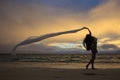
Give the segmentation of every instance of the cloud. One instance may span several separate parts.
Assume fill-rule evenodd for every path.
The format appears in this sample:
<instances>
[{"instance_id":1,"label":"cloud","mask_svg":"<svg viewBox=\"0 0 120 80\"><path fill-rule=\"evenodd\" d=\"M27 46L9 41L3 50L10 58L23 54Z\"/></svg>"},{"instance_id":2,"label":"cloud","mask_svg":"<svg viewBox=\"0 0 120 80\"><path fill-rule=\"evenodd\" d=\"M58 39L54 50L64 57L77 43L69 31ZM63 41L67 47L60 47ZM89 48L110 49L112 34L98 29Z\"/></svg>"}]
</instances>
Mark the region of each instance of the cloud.
<instances>
[{"instance_id":1,"label":"cloud","mask_svg":"<svg viewBox=\"0 0 120 80\"><path fill-rule=\"evenodd\" d=\"M19 52L24 53L29 53L27 52L32 53L54 53L58 51L60 49L58 47L54 46L48 46L48 45L44 43L41 43L37 44L32 44L24 46L22 46L16 49L18 50L14 51L17 53L21 53Z\"/></svg>"},{"instance_id":2,"label":"cloud","mask_svg":"<svg viewBox=\"0 0 120 80\"><path fill-rule=\"evenodd\" d=\"M92 30L94 37L95 35L98 39L100 46L104 44L113 44L118 46L120 45L119 40L120 31L120 26L119 22L120 20L120 4L119 6L120 1L118 0L107 0L104 2L97 2L97 6L96 4L89 9L84 8L88 11L80 10L80 7L82 10L85 5L79 5L79 2L72 0L70 2L63 0L61 1L66 2L64 3L69 5L65 5L65 9L62 3L62 2L58 4L57 1L55 4L57 5L52 5L54 4L54 0L53 1L52 3L48 4L46 4L46 2L43 4L41 3L47 0L43 0L40 2L36 3L38 0L35 2L20 1L16 1L2 0L0 4L1 8L0 6L0 37L1 35L0 42L1 40L0 44L3 45L14 45L31 36L39 36L44 34L62 31L70 30L78 28L81 28L82 26L86 26L90 28ZM75 34L71 34L59 36L54 38L51 38L40 43L51 42L59 42L57 43L63 42L67 42L68 44L71 42L77 42L82 41L86 33L88 33L87 31L83 31ZM105 40L103 40L107 38L109 39ZM48 47L52 47L54 46L50 46ZM73 3L74 1L74 4L70 4ZM45 47L43 46L42 46L43 48ZM34 47L35 49L37 48L35 47ZM83 0L79 0L81 1ZM93 1L95 0L91 0Z\"/></svg>"},{"instance_id":3,"label":"cloud","mask_svg":"<svg viewBox=\"0 0 120 80\"><path fill-rule=\"evenodd\" d=\"M72 48L69 46L68 48L68 45L67 46L67 48L63 48L66 47L66 45L63 44L65 44L69 44L67 43L62 44L64 43L58 43L52 42L54 43L43 43L33 44L25 46L22 46L18 48L15 52L18 53L42 53L40 54L45 53L49 53L47 54L52 53L53 54L54 53L58 54L61 53L59 54L68 53L84 53L83 49L81 47L77 48L79 47L77 45L79 44L76 45L75 43L76 47ZM58 44L60 46L55 46Z\"/></svg>"},{"instance_id":4,"label":"cloud","mask_svg":"<svg viewBox=\"0 0 120 80\"><path fill-rule=\"evenodd\" d=\"M117 45L111 44L103 44L101 47L102 50L119 50L120 49Z\"/></svg>"},{"instance_id":5,"label":"cloud","mask_svg":"<svg viewBox=\"0 0 120 80\"><path fill-rule=\"evenodd\" d=\"M75 1L71 0L56 0L58 1L54 0L49 0L51 1L47 0L41 0L43 3L48 5L51 6L59 8L63 8L68 11L72 11L76 13L77 12L87 12L93 8L94 7L95 7L100 4L106 1L104 0L73 0Z\"/></svg>"},{"instance_id":6,"label":"cloud","mask_svg":"<svg viewBox=\"0 0 120 80\"><path fill-rule=\"evenodd\" d=\"M109 0L109 1L105 3L98 6L92 10L91 11L89 14L90 16L89 15L89 20L92 20L89 22L91 23L91 21L94 22L93 24L95 24L93 25L97 27L95 28L94 26L94 29L98 30L97 31L97 33L100 35L98 36L103 36L101 35L105 36L103 35L107 33L113 33L111 32L118 34L120 34L119 32L120 26L119 28L120 25L119 24L120 16L119 11L120 13L119 8L120 10L120 5L118 5L119 1L120 0Z\"/></svg>"}]
</instances>

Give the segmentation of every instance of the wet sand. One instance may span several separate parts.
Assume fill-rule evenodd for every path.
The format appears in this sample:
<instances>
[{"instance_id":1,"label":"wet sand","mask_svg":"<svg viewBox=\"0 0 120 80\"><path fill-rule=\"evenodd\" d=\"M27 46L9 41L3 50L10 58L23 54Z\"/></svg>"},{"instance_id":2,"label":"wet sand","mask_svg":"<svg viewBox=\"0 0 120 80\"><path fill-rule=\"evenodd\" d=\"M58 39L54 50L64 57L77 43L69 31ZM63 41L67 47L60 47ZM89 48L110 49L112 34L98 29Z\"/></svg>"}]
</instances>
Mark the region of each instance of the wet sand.
<instances>
[{"instance_id":1,"label":"wet sand","mask_svg":"<svg viewBox=\"0 0 120 80\"><path fill-rule=\"evenodd\" d=\"M120 64L118 63L96 63L95 65L97 69L96 70L88 69L89 70L84 69L84 65L85 67L86 63L47 63L31 62L0 62L0 80L120 80Z\"/></svg>"}]
</instances>

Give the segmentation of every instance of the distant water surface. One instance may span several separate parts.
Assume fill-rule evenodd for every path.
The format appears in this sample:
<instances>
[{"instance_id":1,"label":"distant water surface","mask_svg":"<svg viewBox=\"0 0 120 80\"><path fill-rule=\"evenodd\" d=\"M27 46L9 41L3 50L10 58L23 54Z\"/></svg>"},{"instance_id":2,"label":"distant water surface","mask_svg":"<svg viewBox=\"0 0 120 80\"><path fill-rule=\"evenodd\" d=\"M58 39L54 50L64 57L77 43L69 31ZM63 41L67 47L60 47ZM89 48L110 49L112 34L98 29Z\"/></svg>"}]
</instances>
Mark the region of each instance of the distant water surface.
<instances>
[{"instance_id":1,"label":"distant water surface","mask_svg":"<svg viewBox=\"0 0 120 80\"><path fill-rule=\"evenodd\" d=\"M7 54L0 54L0 62L65 62L70 63L68 62L73 63L73 62L78 63L82 62L84 63L88 62L90 60L91 54L18 54L14 57L11 56ZM120 54L97 54L95 62L98 63L120 63Z\"/></svg>"}]
</instances>

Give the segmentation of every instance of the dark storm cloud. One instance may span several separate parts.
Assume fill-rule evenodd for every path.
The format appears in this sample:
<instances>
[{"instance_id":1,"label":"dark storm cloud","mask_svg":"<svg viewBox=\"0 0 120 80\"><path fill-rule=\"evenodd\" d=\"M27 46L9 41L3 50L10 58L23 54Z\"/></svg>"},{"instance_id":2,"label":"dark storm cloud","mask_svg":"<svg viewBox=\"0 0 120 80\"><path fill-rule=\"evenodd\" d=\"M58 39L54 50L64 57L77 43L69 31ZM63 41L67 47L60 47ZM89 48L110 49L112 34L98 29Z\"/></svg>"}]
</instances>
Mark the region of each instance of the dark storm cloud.
<instances>
[{"instance_id":1,"label":"dark storm cloud","mask_svg":"<svg viewBox=\"0 0 120 80\"><path fill-rule=\"evenodd\" d=\"M0 53L10 53L12 49L13 46L11 45L7 45L3 44L5 45L0 45Z\"/></svg>"},{"instance_id":2,"label":"dark storm cloud","mask_svg":"<svg viewBox=\"0 0 120 80\"><path fill-rule=\"evenodd\" d=\"M101 50L102 49L106 50L104 49L108 50L113 49L111 50L116 50L120 49L117 45L111 44L104 44L101 46Z\"/></svg>"}]
</instances>

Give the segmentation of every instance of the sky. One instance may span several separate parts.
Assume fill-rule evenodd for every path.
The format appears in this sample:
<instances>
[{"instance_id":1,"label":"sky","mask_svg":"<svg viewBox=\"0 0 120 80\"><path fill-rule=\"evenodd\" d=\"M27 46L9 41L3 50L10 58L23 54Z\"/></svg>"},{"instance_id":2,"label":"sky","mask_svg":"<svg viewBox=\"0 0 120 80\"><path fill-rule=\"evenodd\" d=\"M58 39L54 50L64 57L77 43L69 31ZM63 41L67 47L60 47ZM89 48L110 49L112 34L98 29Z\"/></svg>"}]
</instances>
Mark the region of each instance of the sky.
<instances>
[{"instance_id":1,"label":"sky","mask_svg":"<svg viewBox=\"0 0 120 80\"><path fill-rule=\"evenodd\" d=\"M82 28L84 26L89 27L95 37L97 37L98 41L98 50L104 52L109 51L107 52L115 51L115 52L120 50L120 13L120 0L0 0L0 49L0 53L3 53L10 52L15 45L24 40L30 37L34 38L45 34L76 29ZM58 36L41 41L36 43L23 46L18 48L16 52L26 52L31 53L29 52L38 53L79 53L86 52L84 46L83 48L82 42L85 36L85 35L89 32L85 30L72 34L67 34Z\"/></svg>"}]
</instances>

